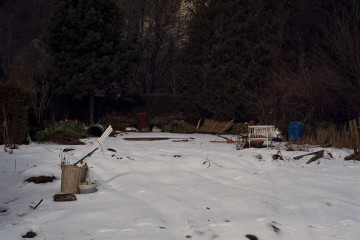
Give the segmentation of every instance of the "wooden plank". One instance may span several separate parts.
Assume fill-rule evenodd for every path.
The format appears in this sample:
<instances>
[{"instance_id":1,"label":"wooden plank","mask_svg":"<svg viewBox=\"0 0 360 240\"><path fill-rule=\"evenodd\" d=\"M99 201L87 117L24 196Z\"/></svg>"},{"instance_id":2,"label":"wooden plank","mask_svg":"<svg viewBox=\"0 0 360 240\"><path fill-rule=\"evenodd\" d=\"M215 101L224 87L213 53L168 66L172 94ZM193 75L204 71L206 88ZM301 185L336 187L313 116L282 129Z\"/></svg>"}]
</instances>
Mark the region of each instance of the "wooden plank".
<instances>
[{"instance_id":1,"label":"wooden plank","mask_svg":"<svg viewBox=\"0 0 360 240\"><path fill-rule=\"evenodd\" d=\"M234 119L232 119L221 131L221 133L225 132L233 125L234 121Z\"/></svg>"},{"instance_id":2,"label":"wooden plank","mask_svg":"<svg viewBox=\"0 0 360 240\"><path fill-rule=\"evenodd\" d=\"M201 119L200 118L197 124L196 130L199 131L200 123L201 123Z\"/></svg>"},{"instance_id":3,"label":"wooden plank","mask_svg":"<svg viewBox=\"0 0 360 240\"><path fill-rule=\"evenodd\" d=\"M218 123L218 121L216 121L212 128L211 127L210 132L212 132Z\"/></svg>"}]
</instances>

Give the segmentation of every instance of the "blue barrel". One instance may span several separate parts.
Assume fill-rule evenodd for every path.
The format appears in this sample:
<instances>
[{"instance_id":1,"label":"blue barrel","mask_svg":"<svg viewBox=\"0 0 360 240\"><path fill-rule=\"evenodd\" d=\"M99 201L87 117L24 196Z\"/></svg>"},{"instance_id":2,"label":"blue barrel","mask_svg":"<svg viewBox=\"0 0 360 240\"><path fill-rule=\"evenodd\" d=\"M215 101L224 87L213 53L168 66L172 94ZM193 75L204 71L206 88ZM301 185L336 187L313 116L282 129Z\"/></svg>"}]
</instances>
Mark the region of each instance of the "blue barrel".
<instances>
[{"instance_id":1,"label":"blue barrel","mask_svg":"<svg viewBox=\"0 0 360 240\"><path fill-rule=\"evenodd\" d=\"M304 124L301 122L289 122L289 129L288 138L290 142L295 142L302 138L304 129Z\"/></svg>"},{"instance_id":2,"label":"blue barrel","mask_svg":"<svg viewBox=\"0 0 360 240\"><path fill-rule=\"evenodd\" d=\"M102 125L98 124L93 126L87 129L89 130L87 132L89 136L94 137L100 137L104 132L104 127Z\"/></svg>"}]
</instances>

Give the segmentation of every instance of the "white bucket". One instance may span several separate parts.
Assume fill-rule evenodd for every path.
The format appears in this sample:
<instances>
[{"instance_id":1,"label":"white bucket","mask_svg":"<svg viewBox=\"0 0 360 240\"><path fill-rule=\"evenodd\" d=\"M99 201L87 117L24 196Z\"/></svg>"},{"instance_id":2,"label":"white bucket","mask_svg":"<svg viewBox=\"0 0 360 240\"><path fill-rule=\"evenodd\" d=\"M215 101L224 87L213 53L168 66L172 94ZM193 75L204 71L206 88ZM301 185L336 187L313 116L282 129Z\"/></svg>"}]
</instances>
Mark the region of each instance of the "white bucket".
<instances>
[{"instance_id":1,"label":"white bucket","mask_svg":"<svg viewBox=\"0 0 360 240\"><path fill-rule=\"evenodd\" d=\"M82 182L84 183L80 183L78 187L79 187L79 191L81 195L82 194L93 193L97 191L97 189L95 183L89 182Z\"/></svg>"}]
</instances>

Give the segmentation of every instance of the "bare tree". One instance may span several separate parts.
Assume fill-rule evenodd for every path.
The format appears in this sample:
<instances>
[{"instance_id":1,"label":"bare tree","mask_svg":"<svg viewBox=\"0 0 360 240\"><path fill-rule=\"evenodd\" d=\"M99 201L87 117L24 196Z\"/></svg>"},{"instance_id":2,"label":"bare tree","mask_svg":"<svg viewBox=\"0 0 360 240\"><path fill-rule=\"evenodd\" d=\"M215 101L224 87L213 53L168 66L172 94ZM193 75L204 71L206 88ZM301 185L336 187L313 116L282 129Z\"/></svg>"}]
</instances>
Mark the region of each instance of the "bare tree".
<instances>
[{"instance_id":1,"label":"bare tree","mask_svg":"<svg viewBox=\"0 0 360 240\"><path fill-rule=\"evenodd\" d=\"M163 92L167 92L171 91L171 71L174 49L178 41L181 28L183 15L181 14L182 0L117 0L124 10L126 15L126 31L129 35L136 36L140 41L142 45L141 51L142 61L131 76L130 83L137 88L142 89L143 93Z\"/></svg>"},{"instance_id":2,"label":"bare tree","mask_svg":"<svg viewBox=\"0 0 360 240\"><path fill-rule=\"evenodd\" d=\"M333 8L328 9L327 16L327 21L322 28L323 38L319 40L319 47L318 54L321 70L327 73L329 83L333 89L338 89L344 101L346 101L346 108L348 117L355 117L360 114L359 100L360 82L360 2L356 0L350 0L346 1L340 1L333 4Z\"/></svg>"},{"instance_id":3,"label":"bare tree","mask_svg":"<svg viewBox=\"0 0 360 240\"><path fill-rule=\"evenodd\" d=\"M21 85L28 89L30 96L31 106L33 110L35 116L37 120L37 124L41 125L42 120L45 109L49 106L53 95L54 85L54 80L52 74L52 67L51 62L43 52L39 45L40 41L39 40L35 40L30 48L25 49L20 53L16 56L13 62L9 76L9 80L13 82Z\"/></svg>"}]
</instances>

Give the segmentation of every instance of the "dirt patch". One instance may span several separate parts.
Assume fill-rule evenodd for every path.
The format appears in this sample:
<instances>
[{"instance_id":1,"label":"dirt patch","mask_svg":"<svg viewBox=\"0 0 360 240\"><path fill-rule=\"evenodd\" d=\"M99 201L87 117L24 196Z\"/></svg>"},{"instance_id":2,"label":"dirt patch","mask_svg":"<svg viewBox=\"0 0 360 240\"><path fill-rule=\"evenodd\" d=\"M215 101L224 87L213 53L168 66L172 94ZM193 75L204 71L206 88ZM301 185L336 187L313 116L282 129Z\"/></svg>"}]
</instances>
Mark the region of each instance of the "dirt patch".
<instances>
[{"instance_id":1,"label":"dirt patch","mask_svg":"<svg viewBox=\"0 0 360 240\"><path fill-rule=\"evenodd\" d=\"M57 178L54 176L39 176L37 177L31 177L25 180L25 181L30 182L32 182L36 184L45 183L52 182Z\"/></svg>"},{"instance_id":2,"label":"dirt patch","mask_svg":"<svg viewBox=\"0 0 360 240\"><path fill-rule=\"evenodd\" d=\"M57 133L55 133L49 136L44 137L42 140L44 142L52 142L65 145L85 145L85 143L81 142L78 138L78 136L73 135L65 133L59 132Z\"/></svg>"},{"instance_id":3,"label":"dirt patch","mask_svg":"<svg viewBox=\"0 0 360 240\"><path fill-rule=\"evenodd\" d=\"M165 137L135 137L133 138L124 138L124 140L131 141L155 141L164 140L168 140L171 138Z\"/></svg>"},{"instance_id":4,"label":"dirt patch","mask_svg":"<svg viewBox=\"0 0 360 240\"><path fill-rule=\"evenodd\" d=\"M37 236L37 234L35 232L31 231L27 232L24 236L23 234L22 238L33 238Z\"/></svg>"},{"instance_id":5,"label":"dirt patch","mask_svg":"<svg viewBox=\"0 0 360 240\"><path fill-rule=\"evenodd\" d=\"M67 152L75 150L74 148L67 148L63 149L63 152Z\"/></svg>"},{"instance_id":6,"label":"dirt patch","mask_svg":"<svg viewBox=\"0 0 360 240\"><path fill-rule=\"evenodd\" d=\"M258 239L255 235L249 234L247 234L246 237L251 240L258 240Z\"/></svg>"}]
</instances>

